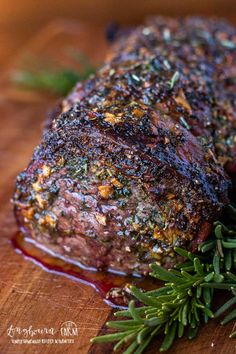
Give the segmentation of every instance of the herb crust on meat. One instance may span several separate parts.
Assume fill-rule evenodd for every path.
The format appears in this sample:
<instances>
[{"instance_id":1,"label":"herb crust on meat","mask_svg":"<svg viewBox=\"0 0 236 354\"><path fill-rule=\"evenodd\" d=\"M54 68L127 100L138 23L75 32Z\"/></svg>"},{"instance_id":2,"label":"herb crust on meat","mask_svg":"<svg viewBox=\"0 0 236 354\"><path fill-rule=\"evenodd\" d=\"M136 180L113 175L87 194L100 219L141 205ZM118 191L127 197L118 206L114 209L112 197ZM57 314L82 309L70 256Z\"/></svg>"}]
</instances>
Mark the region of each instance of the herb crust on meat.
<instances>
[{"instance_id":1,"label":"herb crust on meat","mask_svg":"<svg viewBox=\"0 0 236 354\"><path fill-rule=\"evenodd\" d=\"M130 34L119 38L108 55L104 65L96 74L84 83L79 83L67 98L62 101L60 109L50 123L26 170L18 176L14 198L15 212L21 230L40 244L59 255L89 267L122 271L128 273L147 273L151 262L156 261L169 268L176 262L173 249L176 245L194 250L209 235L214 221L218 218L228 201L229 177L236 174L235 59L236 29L223 21L196 18L176 19L157 17L149 20L142 26L132 30Z\"/></svg>"}]
</instances>

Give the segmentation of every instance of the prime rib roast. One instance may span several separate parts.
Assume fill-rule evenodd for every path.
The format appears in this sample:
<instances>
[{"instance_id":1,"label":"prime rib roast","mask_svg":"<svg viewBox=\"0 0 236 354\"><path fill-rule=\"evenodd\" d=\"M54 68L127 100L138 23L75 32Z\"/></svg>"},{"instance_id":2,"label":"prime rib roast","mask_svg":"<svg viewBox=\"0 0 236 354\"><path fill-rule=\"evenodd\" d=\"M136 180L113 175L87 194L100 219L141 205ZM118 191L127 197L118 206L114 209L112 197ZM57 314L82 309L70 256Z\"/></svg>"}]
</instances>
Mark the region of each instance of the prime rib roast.
<instances>
[{"instance_id":1,"label":"prime rib roast","mask_svg":"<svg viewBox=\"0 0 236 354\"><path fill-rule=\"evenodd\" d=\"M41 246L69 260L93 268L143 274L148 272L150 263L155 261L169 268L177 261L172 248L177 245L193 250L210 234L213 224L229 201L229 196L236 171L236 92L235 88L236 66L236 29L223 21L196 18L174 19L157 17L147 20L144 25L118 36L102 68L84 83L78 83L68 97L63 100L51 119L49 126L44 133L40 144L35 150L30 164L18 177L13 201L17 220L22 232Z\"/></svg>"}]
</instances>

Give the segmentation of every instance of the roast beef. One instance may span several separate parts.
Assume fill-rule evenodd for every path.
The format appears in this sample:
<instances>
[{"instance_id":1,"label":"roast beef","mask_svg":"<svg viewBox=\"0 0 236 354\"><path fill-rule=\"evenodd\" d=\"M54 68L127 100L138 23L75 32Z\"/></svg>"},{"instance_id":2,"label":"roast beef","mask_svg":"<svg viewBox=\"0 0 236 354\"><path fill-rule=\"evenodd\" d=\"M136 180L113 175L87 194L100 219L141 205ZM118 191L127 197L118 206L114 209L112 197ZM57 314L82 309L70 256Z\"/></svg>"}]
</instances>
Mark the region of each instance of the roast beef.
<instances>
[{"instance_id":1,"label":"roast beef","mask_svg":"<svg viewBox=\"0 0 236 354\"><path fill-rule=\"evenodd\" d=\"M228 172L233 175L236 171L235 62L235 49L236 33L235 28L222 21L197 18L173 19L157 17L149 20L129 34L121 35L112 48L103 66L96 74L84 83L79 83L68 97L62 101L59 113L55 114L44 134L40 145L36 148L29 166L17 178L14 202L16 217L22 231L39 245L69 260L93 268L145 274L149 268L149 263L156 261L168 268L176 262L173 246L178 245L192 250L209 235L214 221L219 217L224 207L229 201L230 182Z\"/></svg>"}]
</instances>

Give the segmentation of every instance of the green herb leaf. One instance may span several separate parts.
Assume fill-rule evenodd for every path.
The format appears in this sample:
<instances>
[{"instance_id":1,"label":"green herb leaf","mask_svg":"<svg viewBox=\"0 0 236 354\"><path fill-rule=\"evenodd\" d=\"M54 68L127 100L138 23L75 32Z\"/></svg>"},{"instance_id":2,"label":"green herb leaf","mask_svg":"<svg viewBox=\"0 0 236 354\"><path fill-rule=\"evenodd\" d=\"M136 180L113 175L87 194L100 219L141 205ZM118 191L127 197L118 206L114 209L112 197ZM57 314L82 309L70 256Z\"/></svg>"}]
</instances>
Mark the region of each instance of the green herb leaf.
<instances>
[{"instance_id":1,"label":"green herb leaf","mask_svg":"<svg viewBox=\"0 0 236 354\"><path fill-rule=\"evenodd\" d=\"M38 69L33 70L29 69L24 69L14 72L12 76L12 81L16 84L27 89L37 90L57 95L63 96L67 94L75 85L78 81L82 81L86 79L96 71L89 62L88 57L86 61L83 55L78 55L76 59L79 65L77 70L65 67L55 67L50 63L44 65L44 69Z\"/></svg>"},{"instance_id":2,"label":"green herb leaf","mask_svg":"<svg viewBox=\"0 0 236 354\"><path fill-rule=\"evenodd\" d=\"M176 253L187 260L168 271L155 263L151 265L151 276L164 282L164 286L160 288L145 292L134 286L130 288L133 295L145 305L142 307L135 307L135 301L131 301L127 310L117 312L115 316L126 317L123 321L108 322L109 327L116 328L121 331L117 337L114 334L102 337L98 337L98 342L107 341L119 341L114 349L121 348L124 344L129 347L123 352L141 354L155 336L164 335L164 340L159 350L162 351L168 350L172 345L176 337L181 337L186 333L189 339L193 339L197 333L201 323L207 323L210 318L221 316L233 306L236 302L236 275L233 273L236 268L236 236L235 229L229 225L225 225L220 221L215 223L215 228L210 238L199 247L199 254L193 254L178 247L175 248ZM216 289L231 291L233 297L220 307L214 315L211 307L213 299ZM236 318L236 311L234 308L220 323L225 324ZM230 221L236 216L236 211L234 207L229 207L230 215ZM236 336L236 332L230 334L231 339Z\"/></svg>"}]
</instances>

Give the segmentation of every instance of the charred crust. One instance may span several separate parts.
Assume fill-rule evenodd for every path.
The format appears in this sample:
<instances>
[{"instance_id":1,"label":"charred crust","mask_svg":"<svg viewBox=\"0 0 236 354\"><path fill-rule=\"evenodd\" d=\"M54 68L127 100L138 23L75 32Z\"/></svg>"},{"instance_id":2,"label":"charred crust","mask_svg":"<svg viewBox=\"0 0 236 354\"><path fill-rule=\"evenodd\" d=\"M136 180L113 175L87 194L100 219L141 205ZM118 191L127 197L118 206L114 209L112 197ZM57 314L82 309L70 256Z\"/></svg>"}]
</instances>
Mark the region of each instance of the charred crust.
<instances>
[{"instance_id":1,"label":"charred crust","mask_svg":"<svg viewBox=\"0 0 236 354\"><path fill-rule=\"evenodd\" d=\"M233 72L235 68L235 29L223 22L193 18L179 20L162 18L148 20L144 26L134 29L128 37L118 39L105 64L94 77L83 84L78 84L74 90L60 105L53 114L40 146L36 149L31 162L26 171L18 176L14 200L17 219L28 234L58 252L100 269L114 268L128 272L147 273L149 262L156 261L168 267L174 263L173 245L194 248L208 236L212 225L228 202L229 179L225 170L235 171L235 161L236 141L235 96Z\"/></svg>"}]
</instances>

